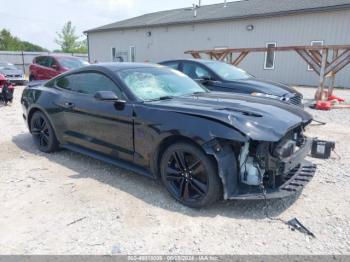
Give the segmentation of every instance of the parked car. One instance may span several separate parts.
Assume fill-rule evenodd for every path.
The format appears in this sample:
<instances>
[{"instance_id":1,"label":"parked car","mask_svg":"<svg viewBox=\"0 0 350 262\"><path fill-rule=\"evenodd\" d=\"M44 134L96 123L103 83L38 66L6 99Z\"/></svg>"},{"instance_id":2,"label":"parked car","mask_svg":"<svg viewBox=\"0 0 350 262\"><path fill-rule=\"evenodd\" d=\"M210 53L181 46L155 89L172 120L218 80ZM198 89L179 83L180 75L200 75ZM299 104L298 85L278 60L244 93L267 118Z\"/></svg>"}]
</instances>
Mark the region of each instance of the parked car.
<instances>
[{"instance_id":1,"label":"parked car","mask_svg":"<svg viewBox=\"0 0 350 262\"><path fill-rule=\"evenodd\" d=\"M9 82L13 84L24 85L25 81L25 79L23 71L19 69L13 64L5 62L0 62L0 74L4 75L6 77Z\"/></svg>"},{"instance_id":2,"label":"parked car","mask_svg":"<svg viewBox=\"0 0 350 262\"><path fill-rule=\"evenodd\" d=\"M160 65L125 63L94 65L68 72L57 77L43 85L28 87L23 91L22 100L24 112L23 116L36 143L41 151L49 153L61 147L84 154L153 178L161 178L166 188L173 197L185 205L196 208L209 205L220 199L259 199L266 190L268 198L281 198L299 192L314 175L315 166L304 159L310 151L312 141L303 134L304 128L311 123L313 117L301 108L275 100L260 97L218 92L210 92L181 72Z\"/></svg>"},{"instance_id":3,"label":"parked car","mask_svg":"<svg viewBox=\"0 0 350 262\"><path fill-rule=\"evenodd\" d=\"M40 80L48 80L53 78L60 74L70 70L75 69L89 65L89 63L80 58L71 56L57 55L49 55L45 56L39 56L34 58L33 62L29 67L29 81Z\"/></svg>"},{"instance_id":4,"label":"parked car","mask_svg":"<svg viewBox=\"0 0 350 262\"><path fill-rule=\"evenodd\" d=\"M184 73L193 79L199 81L207 88L214 91L226 92L241 93L281 100L288 103L300 106L302 105L303 95L293 88L283 84L256 78L243 70L226 63L218 61L196 59L186 59L182 60L173 60L160 63L160 64L168 66Z\"/></svg>"}]
</instances>

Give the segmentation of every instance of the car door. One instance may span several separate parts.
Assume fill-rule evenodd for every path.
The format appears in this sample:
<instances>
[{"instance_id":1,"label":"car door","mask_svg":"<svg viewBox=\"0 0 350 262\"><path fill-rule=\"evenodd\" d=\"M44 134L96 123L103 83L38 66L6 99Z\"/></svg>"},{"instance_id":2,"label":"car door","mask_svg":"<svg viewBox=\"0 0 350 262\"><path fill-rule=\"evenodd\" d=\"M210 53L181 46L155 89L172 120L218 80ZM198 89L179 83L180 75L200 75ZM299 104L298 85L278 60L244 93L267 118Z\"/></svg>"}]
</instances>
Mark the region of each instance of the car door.
<instances>
[{"instance_id":1,"label":"car door","mask_svg":"<svg viewBox=\"0 0 350 262\"><path fill-rule=\"evenodd\" d=\"M208 69L204 66L198 63L192 62L183 62L180 67L180 71L181 71L188 76L196 81L197 81L203 85L207 88L212 91L222 91L222 82L218 80L216 76Z\"/></svg>"},{"instance_id":2,"label":"car door","mask_svg":"<svg viewBox=\"0 0 350 262\"><path fill-rule=\"evenodd\" d=\"M34 62L33 66L31 68L31 73L35 80L41 80L45 79L44 76L45 66L44 68L45 61L45 57L37 57Z\"/></svg>"},{"instance_id":3,"label":"car door","mask_svg":"<svg viewBox=\"0 0 350 262\"><path fill-rule=\"evenodd\" d=\"M127 101L123 108L117 108L114 102L109 102L97 100L94 96L97 91L112 91L122 100L126 99L125 95L114 81L107 76L99 72L92 71L64 76L58 79L56 83L57 87L62 90L60 98L57 103L64 111L64 129L63 140L70 144L77 145L112 157L130 161L133 161L134 150L133 141L133 105Z\"/></svg>"}]
</instances>

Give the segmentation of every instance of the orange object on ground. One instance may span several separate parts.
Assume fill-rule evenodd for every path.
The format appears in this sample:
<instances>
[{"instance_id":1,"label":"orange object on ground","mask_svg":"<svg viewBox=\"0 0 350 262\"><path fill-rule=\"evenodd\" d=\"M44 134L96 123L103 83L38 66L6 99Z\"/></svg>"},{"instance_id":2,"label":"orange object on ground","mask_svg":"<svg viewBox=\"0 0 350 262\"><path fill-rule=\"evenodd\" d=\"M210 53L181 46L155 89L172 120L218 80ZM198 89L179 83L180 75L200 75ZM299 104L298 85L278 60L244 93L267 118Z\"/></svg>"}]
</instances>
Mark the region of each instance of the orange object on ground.
<instances>
[{"instance_id":1,"label":"orange object on ground","mask_svg":"<svg viewBox=\"0 0 350 262\"><path fill-rule=\"evenodd\" d=\"M341 98L333 95L328 97L328 101L334 101L341 102L345 102L345 99L343 98Z\"/></svg>"},{"instance_id":2,"label":"orange object on ground","mask_svg":"<svg viewBox=\"0 0 350 262\"><path fill-rule=\"evenodd\" d=\"M317 101L315 107L315 109L320 110L328 111L332 109L332 103L329 101Z\"/></svg>"}]
</instances>

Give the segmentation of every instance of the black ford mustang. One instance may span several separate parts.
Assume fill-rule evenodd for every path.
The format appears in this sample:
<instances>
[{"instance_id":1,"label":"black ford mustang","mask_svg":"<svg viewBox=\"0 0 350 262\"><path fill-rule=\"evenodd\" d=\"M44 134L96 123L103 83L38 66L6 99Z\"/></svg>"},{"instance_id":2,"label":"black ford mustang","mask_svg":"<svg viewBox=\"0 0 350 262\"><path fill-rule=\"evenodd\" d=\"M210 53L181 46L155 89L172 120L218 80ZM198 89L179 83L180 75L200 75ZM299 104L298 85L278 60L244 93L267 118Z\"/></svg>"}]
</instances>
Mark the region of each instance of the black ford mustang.
<instances>
[{"instance_id":1,"label":"black ford mustang","mask_svg":"<svg viewBox=\"0 0 350 262\"><path fill-rule=\"evenodd\" d=\"M160 177L171 195L185 205L192 207L204 207L220 199L249 199L260 198L263 191L271 198L281 198L299 191L314 176L315 166L303 160L310 150L310 140L303 135L303 130L312 120L311 116L300 108L270 99L234 94L209 92L181 72L166 67L147 64L133 64L124 63L94 65L63 74L43 85L32 85L24 90L21 101L24 109L23 115L40 150L49 153L61 148L73 150L154 178Z\"/></svg>"},{"instance_id":2,"label":"black ford mustang","mask_svg":"<svg viewBox=\"0 0 350 262\"><path fill-rule=\"evenodd\" d=\"M302 106L303 95L293 88L283 84L256 78L241 69L223 62L217 61L197 59L185 59L181 60L174 60L162 62L160 64L168 66L184 73L193 79L202 83L207 88L212 91L240 93L280 100L293 105Z\"/></svg>"}]
</instances>

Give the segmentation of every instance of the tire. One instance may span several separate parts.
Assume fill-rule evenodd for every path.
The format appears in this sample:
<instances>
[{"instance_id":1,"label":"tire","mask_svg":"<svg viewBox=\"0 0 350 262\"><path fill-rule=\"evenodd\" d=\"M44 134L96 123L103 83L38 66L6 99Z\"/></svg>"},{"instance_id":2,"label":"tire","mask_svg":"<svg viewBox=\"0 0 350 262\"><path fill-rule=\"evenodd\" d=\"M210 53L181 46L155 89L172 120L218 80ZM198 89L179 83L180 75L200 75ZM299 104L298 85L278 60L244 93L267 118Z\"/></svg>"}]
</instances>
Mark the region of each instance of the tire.
<instances>
[{"instance_id":1,"label":"tire","mask_svg":"<svg viewBox=\"0 0 350 262\"><path fill-rule=\"evenodd\" d=\"M35 112L31 119L30 124L30 130L35 142L37 145L40 151L47 153L51 153L59 149L59 144L54 131L49 121L45 115L42 112L38 111L36 112Z\"/></svg>"},{"instance_id":2,"label":"tire","mask_svg":"<svg viewBox=\"0 0 350 262\"><path fill-rule=\"evenodd\" d=\"M195 145L182 143L176 143L167 148L161 157L160 166L161 178L163 183L168 191L173 197L184 205L193 208L198 208L207 207L213 204L223 197L222 184L217 172L217 171L214 161L199 148Z\"/></svg>"}]
</instances>

